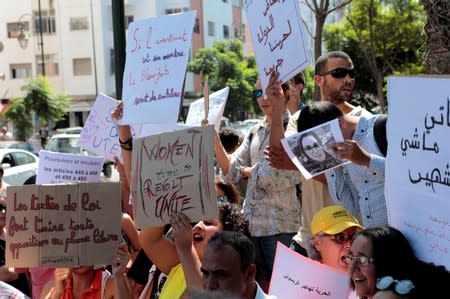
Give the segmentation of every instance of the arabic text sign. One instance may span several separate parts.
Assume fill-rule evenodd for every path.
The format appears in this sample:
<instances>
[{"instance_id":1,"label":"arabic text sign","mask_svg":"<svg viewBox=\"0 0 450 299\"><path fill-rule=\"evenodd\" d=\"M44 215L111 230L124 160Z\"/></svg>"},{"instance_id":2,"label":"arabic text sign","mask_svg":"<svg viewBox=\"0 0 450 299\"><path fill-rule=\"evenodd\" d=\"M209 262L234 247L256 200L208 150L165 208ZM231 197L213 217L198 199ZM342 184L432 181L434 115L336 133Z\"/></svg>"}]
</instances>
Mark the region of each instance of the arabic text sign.
<instances>
[{"instance_id":1,"label":"arabic text sign","mask_svg":"<svg viewBox=\"0 0 450 299\"><path fill-rule=\"evenodd\" d=\"M450 216L448 212L450 208L450 138L450 77L388 77L389 116L387 124L388 150L386 165L385 193L389 219L389 223L403 232L413 246L417 255L424 260L447 266L450 270Z\"/></svg>"},{"instance_id":2,"label":"arabic text sign","mask_svg":"<svg viewBox=\"0 0 450 299\"><path fill-rule=\"evenodd\" d=\"M97 97L95 102L89 114L78 141L78 145L83 148L99 156L103 156L110 161L114 161L114 157L118 157L121 162L122 160L121 150L119 142L119 134L117 126L112 122L111 113L114 109L117 103L117 101L105 95L100 93ZM133 136L139 135L141 126L132 126L131 128Z\"/></svg>"},{"instance_id":3,"label":"arabic text sign","mask_svg":"<svg viewBox=\"0 0 450 299\"><path fill-rule=\"evenodd\" d=\"M299 13L298 0L268 1L245 0L244 3L249 24L253 47L255 52L259 75L263 89L267 87L271 73L276 70L280 75L279 79L284 82L296 75L310 64L310 56L308 49L306 37L302 28L303 24Z\"/></svg>"},{"instance_id":4,"label":"arabic text sign","mask_svg":"<svg viewBox=\"0 0 450 299\"><path fill-rule=\"evenodd\" d=\"M332 144L344 141L337 119L336 119L315 127L293 135L281 140L283 146L290 158L300 171L305 178L309 179L326 171L349 162L342 160L336 157L334 151L331 147Z\"/></svg>"},{"instance_id":5,"label":"arabic text sign","mask_svg":"<svg viewBox=\"0 0 450 299\"><path fill-rule=\"evenodd\" d=\"M217 219L217 202L214 184L214 130L213 126L197 127L133 140L132 173L132 190L136 219L136 223L139 228L155 226L162 226L168 223L172 213L185 213L192 222L207 219Z\"/></svg>"},{"instance_id":6,"label":"arabic text sign","mask_svg":"<svg viewBox=\"0 0 450 299\"><path fill-rule=\"evenodd\" d=\"M16 187L14 186L8 187L7 203L8 207L7 219L6 258L8 266L17 267L48 267L110 264L117 244L120 243L120 226L121 208L120 183L90 183L88 184L54 185L32 185Z\"/></svg>"},{"instance_id":7,"label":"arabic text sign","mask_svg":"<svg viewBox=\"0 0 450 299\"><path fill-rule=\"evenodd\" d=\"M229 87L226 87L209 95L209 105L208 122L215 125L215 129L219 132L222 117L229 92ZM201 122L205 116L205 112L204 97L191 103L187 117L186 122L187 125L200 126Z\"/></svg>"},{"instance_id":8,"label":"arabic text sign","mask_svg":"<svg viewBox=\"0 0 450 299\"><path fill-rule=\"evenodd\" d=\"M40 156L36 184L52 184L74 182L99 182L101 172L103 165L104 157L88 156L68 154L58 153L40 150Z\"/></svg>"},{"instance_id":9,"label":"arabic text sign","mask_svg":"<svg viewBox=\"0 0 450 299\"><path fill-rule=\"evenodd\" d=\"M278 298L307 299L330 298L339 299L348 297L350 290L350 278L348 273L343 272L307 258L293 251L278 241L270 287L269 294L274 295Z\"/></svg>"},{"instance_id":10,"label":"arabic text sign","mask_svg":"<svg viewBox=\"0 0 450 299\"><path fill-rule=\"evenodd\" d=\"M182 94L182 89L190 48L195 16L195 12L187 12L178 14L162 16L157 18L151 18L134 22L129 25L126 54L127 54L123 80L123 93L124 109L123 118L119 122L123 124L156 123L176 123Z\"/></svg>"}]
</instances>

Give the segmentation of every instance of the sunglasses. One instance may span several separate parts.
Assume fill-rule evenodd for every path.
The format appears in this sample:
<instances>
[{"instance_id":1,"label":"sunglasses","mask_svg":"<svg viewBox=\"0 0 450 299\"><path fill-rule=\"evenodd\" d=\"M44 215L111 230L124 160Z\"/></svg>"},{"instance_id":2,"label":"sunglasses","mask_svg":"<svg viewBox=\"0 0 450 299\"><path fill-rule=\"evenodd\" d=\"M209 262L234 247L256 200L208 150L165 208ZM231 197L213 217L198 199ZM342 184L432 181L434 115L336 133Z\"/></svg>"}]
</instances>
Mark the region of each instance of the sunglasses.
<instances>
[{"instance_id":1,"label":"sunglasses","mask_svg":"<svg viewBox=\"0 0 450 299\"><path fill-rule=\"evenodd\" d=\"M411 280L400 280L400 281L395 279L391 276L386 276L376 280L377 281L376 286L378 290L383 290L390 289L395 282L395 285L393 289L399 295L405 295L410 293L412 289L416 288L415 287Z\"/></svg>"},{"instance_id":2,"label":"sunglasses","mask_svg":"<svg viewBox=\"0 0 450 299\"><path fill-rule=\"evenodd\" d=\"M335 78L345 78L348 74L351 79L355 78L356 74L355 70L353 69L339 68L337 68L318 75L323 76L331 74L332 77Z\"/></svg>"},{"instance_id":3,"label":"sunglasses","mask_svg":"<svg viewBox=\"0 0 450 299\"><path fill-rule=\"evenodd\" d=\"M310 151L315 149L319 149L320 147L321 146L317 143L313 143L315 144L309 145L303 148L307 151Z\"/></svg>"},{"instance_id":4,"label":"sunglasses","mask_svg":"<svg viewBox=\"0 0 450 299\"><path fill-rule=\"evenodd\" d=\"M228 202L228 199L226 195L218 195L217 197L217 201L221 203L225 203Z\"/></svg>"},{"instance_id":5,"label":"sunglasses","mask_svg":"<svg viewBox=\"0 0 450 299\"><path fill-rule=\"evenodd\" d=\"M343 258L346 263L349 264L350 264L354 262L358 265L364 267L375 262L375 259L370 257L365 256L361 256L345 255Z\"/></svg>"},{"instance_id":6,"label":"sunglasses","mask_svg":"<svg viewBox=\"0 0 450 299\"><path fill-rule=\"evenodd\" d=\"M252 91L253 97L256 99L263 96L263 90L261 89L256 89Z\"/></svg>"},{"instance_id":7,"label":"sunglasses","mask_svg":"<svg viewBox=\"0 0 450 299\"><path fill-rule=\"evenodd\" d=\"M340 244L344 244L351 240L353 240L352 239L354 235L352 234L351 234L340 233L332 235L323 233L318 235L320 236L318 237L330 237L333 242Z\"/></svg>"}]
</instances>

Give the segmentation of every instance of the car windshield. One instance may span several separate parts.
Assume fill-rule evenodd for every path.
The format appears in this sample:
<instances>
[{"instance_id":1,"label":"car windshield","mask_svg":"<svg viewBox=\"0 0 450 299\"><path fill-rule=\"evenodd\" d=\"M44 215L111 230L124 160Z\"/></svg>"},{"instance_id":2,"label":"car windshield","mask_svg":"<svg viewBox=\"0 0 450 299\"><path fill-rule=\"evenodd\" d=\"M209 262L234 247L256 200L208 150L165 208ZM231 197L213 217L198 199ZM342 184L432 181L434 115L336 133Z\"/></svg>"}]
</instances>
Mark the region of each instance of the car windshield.
<instances>
[{"instance_id":1,"label":"car windshield","mask_svg":"<svg viewBox=\"0 0 450 299\"><path fill-rule=\"evenodd\" d=\"M52 138L48 143L46 147L46 150L63 153L70 153L79 154L83 151L81 149L77 144L77 138L65 137L60 137L58 138Z\"/></svg>"}]
</instances>

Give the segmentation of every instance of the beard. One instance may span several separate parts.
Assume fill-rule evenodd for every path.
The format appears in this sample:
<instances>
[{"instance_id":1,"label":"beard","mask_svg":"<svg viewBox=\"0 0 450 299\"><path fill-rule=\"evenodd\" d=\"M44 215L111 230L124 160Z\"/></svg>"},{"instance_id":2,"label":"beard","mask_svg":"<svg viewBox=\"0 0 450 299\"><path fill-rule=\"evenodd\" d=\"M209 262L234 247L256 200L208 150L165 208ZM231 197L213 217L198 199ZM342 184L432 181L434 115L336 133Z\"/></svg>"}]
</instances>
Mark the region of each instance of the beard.
<instances>
[{"instance_id":1,"label":"beard","mask_svg":"<svg viewBox=\"0 0 450 299\"><path fill-rule=\"evenodd\" d=\"M346 101L350 98L352 92L348 93L348 92L343 90L345 87L350 88L353 92L353 88L351 84L344 84L341 86L337 88L333 88L329 86L326 80L325 79L323 88L324 94L322 98L336 105L340 104Z\"/></svg>"}]
</instances>

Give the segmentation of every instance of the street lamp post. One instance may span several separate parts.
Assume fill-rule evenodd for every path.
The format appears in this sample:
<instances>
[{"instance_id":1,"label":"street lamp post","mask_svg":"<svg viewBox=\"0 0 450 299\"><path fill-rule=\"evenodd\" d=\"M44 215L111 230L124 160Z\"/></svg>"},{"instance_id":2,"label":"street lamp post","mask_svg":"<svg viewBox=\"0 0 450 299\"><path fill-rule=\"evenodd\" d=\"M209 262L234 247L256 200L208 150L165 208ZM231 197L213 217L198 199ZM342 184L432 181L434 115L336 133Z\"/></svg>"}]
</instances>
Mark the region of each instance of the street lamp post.
<instances>
[{"instance_id":1,"label":"street lamp post","mask_svg":"<svg viewBox=\"0 0 450 299\"><path fill-rule=\"evenodd\" d=\"M33 15L27 13L22 15L21 16L18 21L19 31L19 33L17 37L19 44L22 49L26 49L28 45L29 39L29 35L25 30L25 26L24 22L22 22L23 17L27 16L31 16L31 22L33 22ZM44 48L43 38L42 25L42 21L41 2L42 1L38 0L38 4L39 24L39 43L41 55L41 65L42 75L45 76L45 71Z\"/></svg>"}]
</instances>

